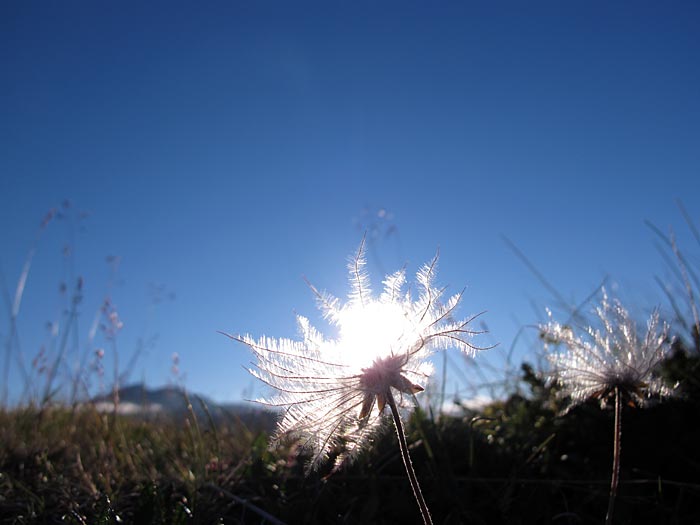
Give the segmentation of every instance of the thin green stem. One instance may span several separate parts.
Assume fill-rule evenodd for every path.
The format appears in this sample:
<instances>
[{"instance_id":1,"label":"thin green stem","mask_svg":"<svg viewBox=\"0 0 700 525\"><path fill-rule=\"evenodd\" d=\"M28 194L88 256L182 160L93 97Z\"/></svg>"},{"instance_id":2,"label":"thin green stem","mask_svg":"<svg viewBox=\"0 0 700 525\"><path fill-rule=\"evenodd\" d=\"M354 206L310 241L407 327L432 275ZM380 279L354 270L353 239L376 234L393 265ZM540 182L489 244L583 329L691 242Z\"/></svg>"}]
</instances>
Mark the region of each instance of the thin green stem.
<instances>
[{"instance_id":1,"label":"thin green stem","mask_svg":"<svg viewBox=\"0 0 700 525\"><path fill-rule=\"evenodd\" d=\"M441 385L440 400L439 411L439 415L442 417L445 398L446 387L447 375L447 352L442 352L443 356L442 371Z\"/></svg>"},{"instance_id":2,"label":"thin green stem","mask_svg":"<svg viewBox=\"0 0 700 525\"><path fill-rule=\"evenodd\" d=\"M401 454L414 495L419 507L425 525L432 525L432 519L428 508L423 496L410 458L404 429L397 406L392 393L389 389L385 395L391 410L398 438Z\"/></svg>"},{"instance_id":3,"label":"thin green stem","mask_svg":"<svg viewBox=\"0 0 700 525\"><path fill-rule=\"evenodd\" d=\"M41 403L42 408L51 400L55 393L52 389L53 384L66 351L68 341L68 337L73 327L72 326L73 322L77 319L78 314L77 309L77 302L74 297L72 303L72 307L68 315L68 319L61 340L57 357L49 369L44 390L44 394Z\"/></svg>"},{"instance_id":4,"label":"thin green stem","mask_svg":"<svg viewBox=\"0 0 700 525\"><path fill-rule=\"evenodd\" d=\"M614 443L613 468L608 506L606 517L606 525L611 525L612 523L615 502L619 480L621 441L621 437L622 423L621 419L622 413L622 402L619 387L615 387L615 410L614 433Z\"/></svg>"}]
</instances>

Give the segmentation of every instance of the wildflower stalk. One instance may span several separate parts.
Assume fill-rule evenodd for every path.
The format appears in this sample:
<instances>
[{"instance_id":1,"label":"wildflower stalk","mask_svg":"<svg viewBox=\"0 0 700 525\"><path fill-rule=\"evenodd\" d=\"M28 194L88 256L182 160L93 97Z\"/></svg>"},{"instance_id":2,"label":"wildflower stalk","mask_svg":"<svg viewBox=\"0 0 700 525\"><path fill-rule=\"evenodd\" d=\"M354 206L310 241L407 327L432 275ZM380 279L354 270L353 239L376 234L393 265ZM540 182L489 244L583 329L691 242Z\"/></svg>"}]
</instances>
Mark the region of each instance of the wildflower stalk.
<instances>
[{"instance_id":1,"label":"wildflower stalk","mask_svg":"<svg viewBox=\"0 0 700 525\"><path fill-rule=\"evenodd\" d=\"M71 302L71 308L68 314L68 318L66 322L66 326L62 335L57 356L50 368L49 368L43 395L40 406L44 407L49 403L56 393L52 388L59 368L65 356L68 346L68 339L74 324L78 318L78 311L77 309L82 297L81 292L82 284L82 280L78 280Z\"/></svg>"},{"instance_id":2,"label":"wildflower stalk","mask_svg":"<svg viewBox=\"0 0 700 525\"><path fill-rule=\"evenodd\" d=\"M328 339L311 325L307 318L298 316L301 341L263 337L256 340L249 336L227 336L249 346L257 358L257 363L249 370L252 375L277 391L273 397L258 399L263 404L286 408L278 424L275 442L290 437L298 440L301 446L314 454L308 463L307 472L318 468L324 459L334 458L336 468L353 458L371 443L386 421L384 409L388 403L391 410L405 468L424 523L430 525L432 521L411 462L399 408L407 408L411 397L425 389L422 385L434 373L430 357L436 350L455 347L470 356L480 349L469 341L470 337L482 332L471 330L468 325L476 316L459 321L452 317L463 296L461 292L445 299L445 289L433 286L438 256L416 273L418 297L405 290L405 271L401 270L385 277L383 292L374 297L366 271L363 240L357 253L348 266L351 290L345 304L328 293L322 293L309 284L326 319L338 329L338 338ZM393 391L401 393L397 401Z\"/></svg>"},{"instance_id":3,"label":"wildflower stalk","mask_svg":"<svg viewBox=\"0 0 700 525\"><path fill-rule=\"evenodd\" d=\"M429 510L422 494L419 483L412 465L409 453L404 429L396 403L390 389L388 389L385 394L387 402L390 407L399 443L399 446L406 471L415 497L419 507L425 525L432 525L432 521Z\"/></svg>"},{"instance_id":4,"label":"wildflower stalk","mask_svg":"<svg viewBox=\"0 0 700 525\"><path fill-rule=\"evenodd\" d=\"M612 523L614 506L619 482L623 400L633 406L645 407L649 397L673 395L673 389L668 387L656 373L656 369L668 355L671 344L668 334L668 325L660 323L658 311L654 312L647 323L646 331L639 332L635 321L618 301L610 302L604 290L602 304L596 310L599 328L592 326L587 327L584 334L578 338L571 327L552 322L542 327L542 334L546 344L565 345L565 351L548 352L547 358L552 366L550 381L558 383L561 387L559 396L570 399L568 409L589 399L599 399L603 408L607 401L614 398L615 411L613 455L613 468L608 506L605 521L607 525Z\"/></svg>"},{"instance_id":5,"label":"wildflower stalk","mask_svg":"<svg viewBox=\"0 0 700 525\"><path fill-rule=\"evenodd\" d=\"M619 480L621 444L621 439L622 423L621 419L622 413L622 398L620 390L616 385L614 392L615 399L614 440L613 465L609 500L606 517L606 525L611 525L613 517L614 507Z\"/></svg>"}]
</instances>

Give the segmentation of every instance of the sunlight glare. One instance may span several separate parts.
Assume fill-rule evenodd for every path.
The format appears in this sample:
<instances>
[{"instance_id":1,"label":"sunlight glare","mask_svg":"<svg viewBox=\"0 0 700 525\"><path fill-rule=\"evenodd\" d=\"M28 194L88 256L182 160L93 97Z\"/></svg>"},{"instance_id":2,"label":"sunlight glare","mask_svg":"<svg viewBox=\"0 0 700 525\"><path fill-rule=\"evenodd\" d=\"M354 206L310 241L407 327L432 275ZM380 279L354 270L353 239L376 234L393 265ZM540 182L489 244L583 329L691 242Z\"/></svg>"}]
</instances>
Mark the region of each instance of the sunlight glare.
<instances>
[{"instance_id":1,"label":"sunlight glare","mask_svg":"<svg viewBox=\"0 0 700 525\"><path fill-rule=\"evenodd\" d=\"M376 359L398 354L408 350L403 343L413 340L417 337L407 315L399 305L394 303L385 303L374 300L363 305L355 304L348 308L343 310L338 321L340 336L338 342L338 350L343 353L343 360L359 371L372 365Z\"/></svg>"}]
</instances>

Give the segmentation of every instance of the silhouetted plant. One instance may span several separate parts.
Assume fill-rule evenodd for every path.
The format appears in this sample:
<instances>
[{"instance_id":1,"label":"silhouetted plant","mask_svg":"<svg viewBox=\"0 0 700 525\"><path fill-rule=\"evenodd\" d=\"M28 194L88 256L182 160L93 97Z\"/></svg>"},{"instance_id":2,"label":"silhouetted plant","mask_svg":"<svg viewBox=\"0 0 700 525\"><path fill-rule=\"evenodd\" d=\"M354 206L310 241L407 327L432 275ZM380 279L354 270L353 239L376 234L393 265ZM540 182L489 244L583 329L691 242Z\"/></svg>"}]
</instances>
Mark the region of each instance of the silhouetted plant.
<instances>
[{"instance_id":1,"label":"silhouetted plant","mask_svg":"<svg viewBox=\"0 0 700 525\"><path fill-rule=\"evenodd\" d=\"M421 268L416 277L420 294L414 301L410 293L404 291L405 271L401 270L385 278L383 294L374 298L365 272L364 241L349 266L351 289L348 302L344 304L334 297L313 288L325 318L340 331L337 339L327 339L312 327L306 318L299 316L298 320L302 341L262 337L257 341L248 336L233 338L248 345L257 357L256 367L249 372L278 392L274 397L259 400L264 404L285 407L276 439L289 436L299 439L303 448L312 452L309 468L317 468L323 459L334 456L336 468L366 448L384 424L384 407L388 405L393 419L405 468L425 524L432 521L411 462L400 409L410 408L412 396L424 390L422 384L432 375L432 364L427 360L436 349L454 346L469 354L479 349L467 340L474 332L467 327L473 318L455 322L452 316L463 295L459 293L442 302L444 291L433 286L437 257Z\"/></svg>"},{"instance_id":2,"label":"silhouetted plant","mask_svg":"<svg viewBox=\"0 0 700 525\"><path fill-rule=\"evenodd\" d=\"M609 402L613 402L615 413L613 467L606 523L611 524L619 479L623 404L644 406L649 397L655 395L668 396L672 391L658 374L658 368L669 352L668 326L660 324L658 312L654 312L648 321L646 331L640 339L636 324L619 302L611 302L604 291L602 303L596 310L598 326L584 328L582 336L576 336L572 327L553 322L541 327L542 336L549 346L555 346L556 350L546 353L551 365L551 379L561 386L560 394L569 400L569 408L578 405L589 399L599 399L602 408ZM564 349L560 350L558 345L563 345Z\"/></svg>"}]
</instances>

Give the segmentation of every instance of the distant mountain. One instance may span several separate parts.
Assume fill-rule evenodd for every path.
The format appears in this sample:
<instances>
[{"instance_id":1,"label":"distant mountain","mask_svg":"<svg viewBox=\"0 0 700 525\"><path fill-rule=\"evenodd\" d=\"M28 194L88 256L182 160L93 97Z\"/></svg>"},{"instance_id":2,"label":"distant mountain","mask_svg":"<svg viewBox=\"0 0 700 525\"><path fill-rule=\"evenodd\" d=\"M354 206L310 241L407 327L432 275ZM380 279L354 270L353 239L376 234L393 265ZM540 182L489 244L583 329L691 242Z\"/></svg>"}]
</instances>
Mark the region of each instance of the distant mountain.
<instances>
[{"instance_id":1,"label":"distant mountain","mask_svg":"<svg viewBox=\"0 0 700 525\"><path fill-rule=\"evenodd\" d=\"M146 418L168 418L181 419L190 415L188 400L200 424L207 425L210 419L217 425L223 422L240 421L248 426L252 425L261 429L270 430L275 426L276 414L250 403L235 403L219 404L204 396L189 392L179 386L166 386L152 389L143 384L133 384L120 388L119 393L117 412L122 415ZM110 393L93 398L91 402L99 411L111 413L114 409L114 395Z\"/></svg>"}]
</instances>

